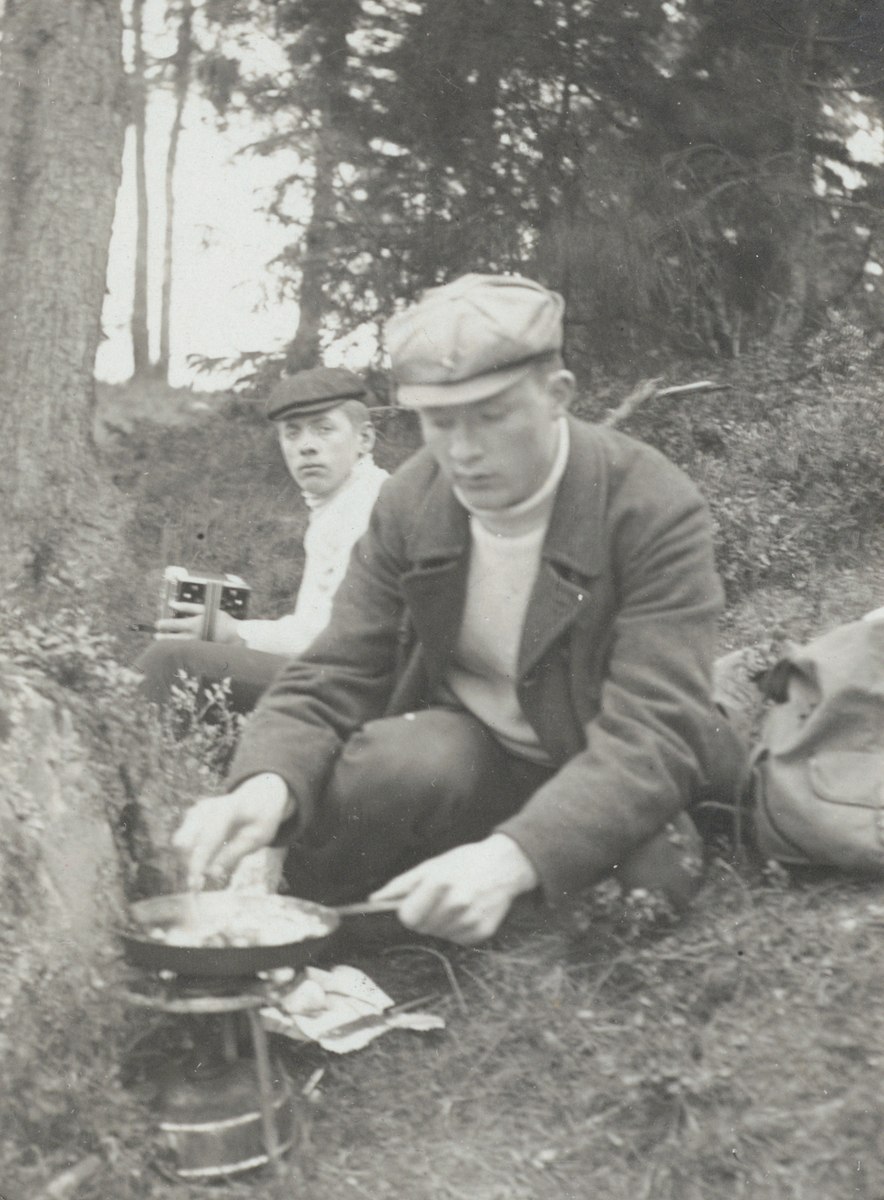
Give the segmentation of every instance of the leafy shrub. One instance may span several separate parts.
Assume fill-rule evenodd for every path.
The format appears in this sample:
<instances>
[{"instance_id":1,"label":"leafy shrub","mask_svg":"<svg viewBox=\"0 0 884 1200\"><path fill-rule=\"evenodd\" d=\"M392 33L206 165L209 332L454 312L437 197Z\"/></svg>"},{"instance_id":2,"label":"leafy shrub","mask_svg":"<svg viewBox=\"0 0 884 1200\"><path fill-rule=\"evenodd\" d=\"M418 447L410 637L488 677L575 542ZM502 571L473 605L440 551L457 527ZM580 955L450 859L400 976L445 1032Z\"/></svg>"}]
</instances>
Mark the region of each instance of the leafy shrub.
<instances>
[{"instance_id":1,"label":"leafy shrub","mask_svg":"<svg viewBox=\"0 0 884 1200\"><path fill-rule=\"evenodd\" d=\"M64 688L80 694L112 702L136 681L137 675L118 664L114 657L115 642L112 635L94 625L95 616L82 609L64 608L38 621L24 620L21 610L5 611L0 632L0 654L10 663L38 671Z\"/></svg>"},{"instance_id":2,"label":"leafy shrub","mask_svg":"<svg viewBox=\"0 0 884 1200\"><path fill-rule=\"evenodd\" d=\"M806 348L808 369L821 378L828 376L839 378L857 378L875 357L875 348L862 327L854 322L847 314L831 309L827 314L826 321L822 328L808 340Z\"/></svg>"},{"instance_id":3,"label":"leafy shrub","mask_svg":"<svg viewBox=\"0 0 884 1200\"><path fill-rule=\"evenodd\" d=\"M882 415L880 354L848 317L831 312L824 327L796 351L765 347L729 363L690 361L668 364L666 382L681 383L706 377L726 386L724 390L648 400L622 428L657 447L693 477L709 500L716 528L718 563L731 603L762 584L806 588L823 565L845 565L868 550L880 527L884 495L884 452L879 433ZM252 586L252 614L273 617L290 610L300 577L306 512L276 446L274 431L250 402L234 399L195 425L163 429L143 423L121 439L111 457L117 482L136 500L129 542L147 581L141 588L145 615L152 615L160 569L169 563L241 573ZM414 415L388 407L377 412L378 442L375 459L393 469L419 442ZM578 414L597 420L631 390L634 380L600 374L597 369L590 393L576 405Z\"/></svg>"},{"instance_id":4,"label":"leafy shrub","mask_svg":"<svg viewBox=\"0 0 884 1200\"><path fill-rule=\"evenodd\" d=\"M128 532L133 558L148 579L144 586L144 615L155 615L158 580L164 566L171 564L242 574L253 587L253 614L276 617L290 607L302 564L301 538L307 515L280 455L273 428L248 404L234 401L194 425L165 428L142 421L107 454L116 484L135 500L135 513Z\"/></svg>"},{"instance_id":5,"label":"leafy shrub","mask_svg":"<svg viewBox=\"0 0 884 1200\"><path fill-rule=\"evenodd\" d=\"M107 815L130 894L166 890L175 883L176 864L170 850L171 835L189 806L198 795L218 790L240 732L241 718L228 709L226 684L218 684L207 694L198 692L196 681L184 678L174 690L172 702L162 715L136 691L141 675L117 662L114 638L103 629L104 615L79 608L65 608L50 616L30 617L17 608L0 612L0 660L44 682L71 713L78 730L88 744L94 769L102 782Z\"/></svg>"},{"instance_id":6,"label":"leafy shrub","mask_svg":"<svg viewBox=\"0 0 884 1200\"><path fill-rule=\"evenodd\" d=\"M715 523L718 565L732 603L763 584L805 588L824 565L846 566L877 543L884 513L884 446L879 433L884 415L881 371L865 338L853 355L853 326L843 321L821 332L795 355L763 352L715 370L713 376L726 390L647 402L623 428L660 448L695 480L709 501Z\"/></svg>"}]
</instances>

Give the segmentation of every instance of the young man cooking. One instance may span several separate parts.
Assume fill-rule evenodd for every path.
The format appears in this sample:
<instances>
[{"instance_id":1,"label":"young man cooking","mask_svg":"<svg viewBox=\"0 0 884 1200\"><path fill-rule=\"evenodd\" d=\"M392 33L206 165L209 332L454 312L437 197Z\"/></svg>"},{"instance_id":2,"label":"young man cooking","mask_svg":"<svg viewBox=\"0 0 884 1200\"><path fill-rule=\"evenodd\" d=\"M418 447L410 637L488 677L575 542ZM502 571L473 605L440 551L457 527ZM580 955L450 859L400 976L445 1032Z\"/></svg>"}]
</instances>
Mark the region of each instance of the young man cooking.
<instances>
[{"instance_id":1,"label":"young man cooking","mask_svg":"<svg viewBox=\"0 0 884 1200\"><path fill-rule=\"evenodd\" d=\"M181 616L157 621L157 639L135 664L143 673L142 692L158 703L165 703L182 670L206 685L230 678L230 700L235 711L248 712L287 660L305 650L328 622L334 594L343 577L353 545L366 530L371 510L387 473L372 461L375 432L366 403L367 392L361 378L344 369L319 367L281 380L272 390L265 408L267 417L275 423L284 460L310 511L304 541L305 563L294 612L275 620L238 620L219 610L212 642L198 640L202 606L181 602L173 605Z\"/></svg>"},{"instance_id":2,"label":"young man cooking","mask_svg":"<svg viewBox=\"0 0 884 1200\"><path fill-rule=\"evenodd\" d=\"M417 410L426 444L386 484L334 602L331 623L299 661L290 663L261 701L231 765L229 794L196 802L175 837L195 887L208 875L223 876L248 851L273 842L286 847L285 876L293 894L332 903L369 895L396 903L401 922L421 932L470 944L492 935L518 894L541 887L550 902L562 903L613 871L626 887L661 888L676 904L687 900L698 884L696 833L684 809L711 794L722 800L732 795L741 750L711 698L711 664L722 590L714 570L710 516L694 486L660 454L624 435L567 416L576 383L561 361L563 299L521 277L470 275L430 292L386 327L399 404Z\"/></svg>"}]
</instances>

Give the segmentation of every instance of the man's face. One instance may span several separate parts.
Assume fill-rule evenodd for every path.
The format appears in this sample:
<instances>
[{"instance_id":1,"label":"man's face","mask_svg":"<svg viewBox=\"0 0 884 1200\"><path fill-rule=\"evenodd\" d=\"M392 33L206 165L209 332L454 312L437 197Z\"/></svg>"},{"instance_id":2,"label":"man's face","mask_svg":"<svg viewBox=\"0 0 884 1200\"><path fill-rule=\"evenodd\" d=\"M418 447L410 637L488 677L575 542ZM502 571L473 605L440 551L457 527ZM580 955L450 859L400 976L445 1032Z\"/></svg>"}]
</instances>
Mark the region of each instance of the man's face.
<instances>
[{"instance_id":1,"label":"man's face","mask_svg":"<svg viewBox=\"0 0 884 1200\"><path fill-rule=\"evenodd\" d=\"M566 411L574 386L570 373L560 369L543 378L533 374L492 397L467 404L420 408L419 415L424 440L446 477L456 486L474 508L491 510L505 509L529 497L542 485L551 470L558 446L558 418Z\"/></svg>"},{"instance_id":2,"label":"man's face","mask_svg":"<svg viewBox=\"0 0 884 1200\"><path fill-rule=\"evenodd\" d=\"M301 490L313 496L323 496L336 490L350 474L359 458L371 449L371 435L369 430L356 427L341 408L335 408L310 416L291 416L278 422L279 442L289 471Z\"/></svg>"}]
</instances>

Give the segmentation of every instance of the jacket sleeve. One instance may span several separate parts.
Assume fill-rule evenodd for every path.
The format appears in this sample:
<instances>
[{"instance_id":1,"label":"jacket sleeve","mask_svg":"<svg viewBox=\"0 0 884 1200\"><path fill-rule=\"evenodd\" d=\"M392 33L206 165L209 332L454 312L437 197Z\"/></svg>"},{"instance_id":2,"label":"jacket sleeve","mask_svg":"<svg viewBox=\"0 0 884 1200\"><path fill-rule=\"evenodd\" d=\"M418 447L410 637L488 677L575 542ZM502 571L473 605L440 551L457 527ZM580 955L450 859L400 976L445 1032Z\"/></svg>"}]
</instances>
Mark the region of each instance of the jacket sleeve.
<instances>
[{"instance_id":1,"label":"jacket sleeve","mask_svg":"<svg viewBox=\"0 0 884 1200\"><path fill-rule=\"evenodd\" d=\"M270 771L284 777L297 803L296 833L309 823L324 784L343 743L360 725L383 714L394 685L403 605L399 587L404 542L400 534L392 501L382 491L365 535L355 544L346 574L335 596L330 622L302 656L288 664L262 698L245 729L228 776L229 791L251 775Z\"/></svg>"},{"instance_id":2,"label":"jacket sleeve","mask_svg":"<svg viewBox=\"0 0 884 1200\"><path fill-rule=\"evenodd\" d=\"M519 844L535 866L549 900L560 902L606 876L644 841L658 833L684 806L734 769L738 747L711 698L711 666L723 591L714 568L711 523L705 504L688 482L671 487L662 495L648 487L645 497L619 513L609 531L615 612L597 714L585 726L586 746L563 765L501 829ZM581 663L572 661L570 670L579 672Z\"/></svg>"}]
</instances>

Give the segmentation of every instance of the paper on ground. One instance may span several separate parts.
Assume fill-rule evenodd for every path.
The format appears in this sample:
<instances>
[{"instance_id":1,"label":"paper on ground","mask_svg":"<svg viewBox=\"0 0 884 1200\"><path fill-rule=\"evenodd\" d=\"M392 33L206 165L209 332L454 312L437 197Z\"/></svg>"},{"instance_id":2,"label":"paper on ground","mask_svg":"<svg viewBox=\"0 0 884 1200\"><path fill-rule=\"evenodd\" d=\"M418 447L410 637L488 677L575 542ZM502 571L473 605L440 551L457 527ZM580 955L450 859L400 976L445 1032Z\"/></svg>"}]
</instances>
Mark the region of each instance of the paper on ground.
<instances>
[{"instance_id":1,"label":"paper on ground","mask_svg":"<svg viewBox=\"0 0 884 1200\"><path fill-rule=\"evenodd\" d=\"M309 967L279 999L278 1005L261 1009L262 1021L266 1029L298 1040L315 1041L325 1049L339 1053L345 1053L360 1049L391 1028L425 1031L444 1027L444 1021L434 1014L415 1012L387 1013L394 1003L364 972L342 964L329 971Z\"/></svg>"}]
</instances>

